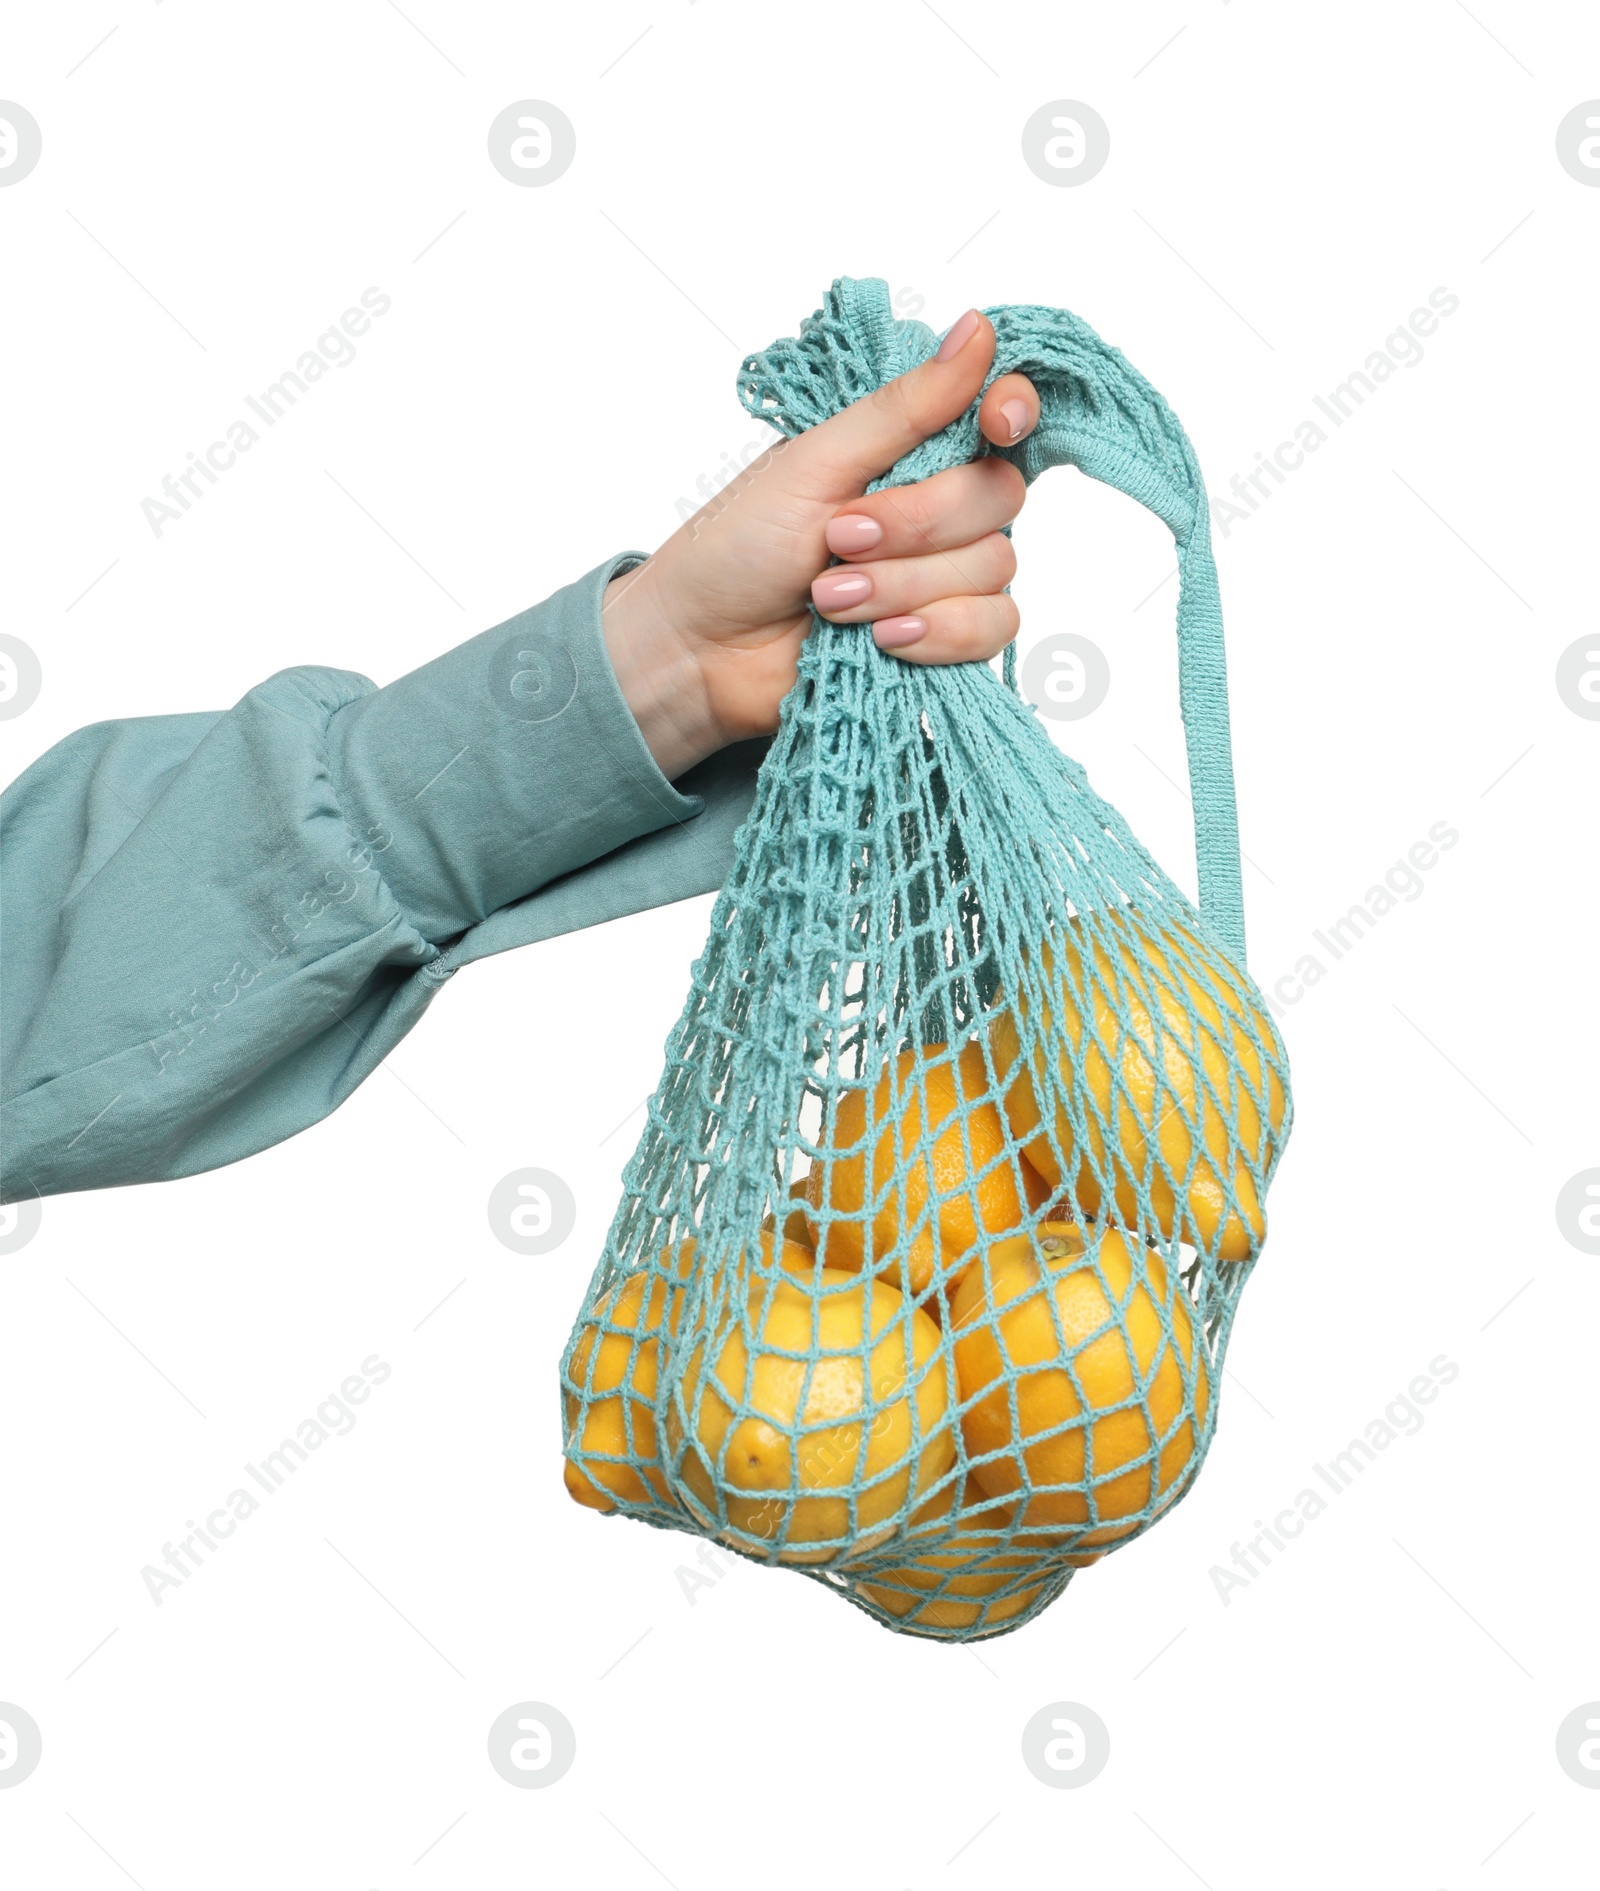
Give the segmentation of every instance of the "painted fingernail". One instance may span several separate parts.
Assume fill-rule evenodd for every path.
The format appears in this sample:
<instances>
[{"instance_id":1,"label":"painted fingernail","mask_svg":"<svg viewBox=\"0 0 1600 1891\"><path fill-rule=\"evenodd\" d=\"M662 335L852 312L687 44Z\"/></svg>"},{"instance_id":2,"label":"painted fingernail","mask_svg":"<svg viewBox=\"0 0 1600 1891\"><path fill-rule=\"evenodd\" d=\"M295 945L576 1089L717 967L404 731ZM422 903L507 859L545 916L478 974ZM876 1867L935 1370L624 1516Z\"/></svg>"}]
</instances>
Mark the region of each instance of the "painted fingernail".
<instances>
[{"instance_id":1,"label":"painted fingernail","mask_svg":"<svg viewBox=\"0 0 1600 1891\"><path fill-rule=\"evenodd\" d=\"M873 548L884 538L883 527L869 515L847 514L838 515L827 524L825 536L829 550L838 555L857 553Z\"/></svg>"},{"instance_id":2,"label":"painted fingernail","mask_svg":"<svg viewBox=\"0 0 1600 1891\"><path fill-rule=\"evenodd\" d=\"M825 572L814 581L810 591L817 610L825 613L852 609L863 603L872 593L872 580L867 574L847 570Z\"/></svg>"},{"instance_id":3,"label":"painted fingernail","mask_svg":"<svg viewBox=\"0 0 1600 1891\"><path fill-rule=\"evenodd\" d=\"M879 649L890 650L903 648L918 642L925 634L928 627L924 619L916 615L897 615L878 620L873 627L874 640Z\"/></svg>"},{"instance_id":4,"label":"painted fingernail","mask_svg":"<svg viewBox=\"0 0 1600 1891\"><path fill-rule=\"evenodd\" d=\"M1032 416L1029 404L1019 396L1001 402L999 411L1009 428L1009 439L1014 442L1019 439L1031 424Z\"/></svg>"},{"instance_id":5,"label":"painted fingernail","mask_svg":"<svg viewBox=\"0 0 1600 1891\"><path fill-rule=\"evenodd\" d=\"M944 362L950 360L965 346L979 326L979 315L977 309L970 309L953 324L942 341L934 357L935 361Z\"/></svg>"}]
</instances>

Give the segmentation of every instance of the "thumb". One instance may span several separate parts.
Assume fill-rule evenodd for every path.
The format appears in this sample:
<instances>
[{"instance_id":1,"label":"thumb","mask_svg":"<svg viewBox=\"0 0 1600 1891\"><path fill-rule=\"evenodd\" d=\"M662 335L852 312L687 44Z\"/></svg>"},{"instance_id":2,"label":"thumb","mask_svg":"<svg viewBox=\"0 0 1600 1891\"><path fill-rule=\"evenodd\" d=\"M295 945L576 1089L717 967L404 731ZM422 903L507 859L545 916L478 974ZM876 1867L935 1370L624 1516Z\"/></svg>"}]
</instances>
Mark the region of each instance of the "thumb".
<instances>
[{"instance_id":1,"label":"thumb","mask_svg":"<svg viewBox=\"0 0 1600 1891\"><path fill-rule=\"evenodd\" d=\"M972 308L951 325L934 356L794 440L790 467L825 498L841 500L859 495L870 481L887 472L904 454L959 416L978 396L994 355L995 333L987 317Z\"/></svg>"}]
</instances>

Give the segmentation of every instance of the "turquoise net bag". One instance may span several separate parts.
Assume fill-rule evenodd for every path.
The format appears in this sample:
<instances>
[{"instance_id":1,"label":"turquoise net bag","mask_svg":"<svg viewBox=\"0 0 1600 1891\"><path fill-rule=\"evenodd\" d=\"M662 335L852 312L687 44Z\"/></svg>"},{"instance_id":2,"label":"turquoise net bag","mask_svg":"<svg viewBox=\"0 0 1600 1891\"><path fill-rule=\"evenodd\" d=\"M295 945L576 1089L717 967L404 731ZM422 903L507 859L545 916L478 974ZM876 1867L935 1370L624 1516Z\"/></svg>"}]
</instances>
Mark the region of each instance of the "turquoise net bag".
<instances>
[{"instance_id":1,"label":"turquoise net bag","mask_svg":"<svg viewBox=\"0 0 1600 1891\"><path fill-rule=\"evenodd\" d=\"M1239 1295L1265 1240L1265 1195L1292 1123L1286 1055L1247 973L1221 619L1203 478L1169 406L1118 353L1069 312L1021 306L988 311L999 341L991 374L1024 372L1041 395L1041 424L1007 455L1027 477L1068 464L1133 496L1167 522L1178 549L1180 686L1195 820L1199 908L1186 898L1015 693L1015 664L917 668L878 651L862 631L814 621L623 1186L622 1199L561 1366L566 1484L581 1503L705 1537L827 1584L891 1629L954 1641L1009 1631L1048 1606L1078 1570L1133 1540L1189 1492L1215 1430L1222 1364ZM792 437L927 358L938 340L922 323L893 319L884 283L840 279L798 335L746 360L738 387L747 410ZM903 485L988 452L974 406L877 483Z\"/></svg>"}]
</instances>

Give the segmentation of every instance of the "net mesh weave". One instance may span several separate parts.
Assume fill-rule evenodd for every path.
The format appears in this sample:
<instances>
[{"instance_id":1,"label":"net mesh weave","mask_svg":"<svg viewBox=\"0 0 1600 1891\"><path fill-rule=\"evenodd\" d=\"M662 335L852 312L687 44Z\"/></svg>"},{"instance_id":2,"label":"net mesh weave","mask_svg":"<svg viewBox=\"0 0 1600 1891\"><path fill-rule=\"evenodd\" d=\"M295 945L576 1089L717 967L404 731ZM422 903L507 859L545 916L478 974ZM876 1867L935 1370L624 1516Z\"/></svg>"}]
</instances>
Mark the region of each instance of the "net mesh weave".
<instances>
[{"instance_id":1,"label":"net mesh weave","mask_svg":"<svg viewBox=\"0 0 1600 1891\"><path fill-rule=\"evenodd\" d=\"M1222 1361L1239 1293L1265 1238L1264 1195L1291 1126L1285 1053L1245 965L1220 613L1203 483L1192 449L1164 399L1070 312L1017 306L988 311L998 342L991 375L1024 372L1041 394L1041 424L1007 456L1027 477L1069 463L1146 503L1173 529L1180 564L1179 671L1197 833L1198 911L1015 694L1012 651L1001 682L988 666L916 667L878 651L862 630L814 620L635 1153L607 1244L561 1364L568 1485L583 1502L697 1534L828 1583L888 1627L954 1641L1015 1629L1057 1597L1076 1570L1134 1538L1189 1490L1215 1429ZM931 355L938 339L921 323L895 320L882 282L839 280L799 335L745 361L738 386L745 408L791 437ZM899 486L987 453L974 405L876 484Z\"/></svg>"}]
</instances>

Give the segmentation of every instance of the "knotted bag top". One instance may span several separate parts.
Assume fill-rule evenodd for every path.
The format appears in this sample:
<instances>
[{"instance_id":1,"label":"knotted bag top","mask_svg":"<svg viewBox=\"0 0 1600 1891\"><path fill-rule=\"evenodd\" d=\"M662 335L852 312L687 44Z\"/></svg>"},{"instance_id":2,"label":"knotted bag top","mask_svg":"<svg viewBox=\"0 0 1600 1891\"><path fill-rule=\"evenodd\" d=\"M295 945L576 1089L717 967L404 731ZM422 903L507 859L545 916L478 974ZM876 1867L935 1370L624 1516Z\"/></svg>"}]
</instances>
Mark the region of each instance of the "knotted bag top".
<instances>
[{"instance_id":1,"label":"knotted bag top","mask_svg":"<svg viewBox=\"0 0 1600 1891\"><path fill-rule=\"evenodd\" d=\"M1035 385L1042 407L1039 425L1016 447L996 447L978 429L979 398L949 425L911 450L870 491L913 483L990 453L1010 460L1030 483L1049 468L1067 464L1131 496L1163 520L1175 536L1180 582L1177 616L1180 694L1195 823L1200 913L1220 944L1243 966L1245 947L1239 843L1232 766L1222 619L1204 483L1192 446L1166 400L1122 355L1072 312L1033 304L986 309L997 336L994 359L983 391L1004 373L1022 373ZM794 338L784 338L745 360L738 381L739 398L749 412L788 437L801 434L932 356L940 338L920 320L895 318L883 280L840 277ZM1013 650L1007 652L1006 681L1015 683Z\"/></svg>"}]
</instances>

